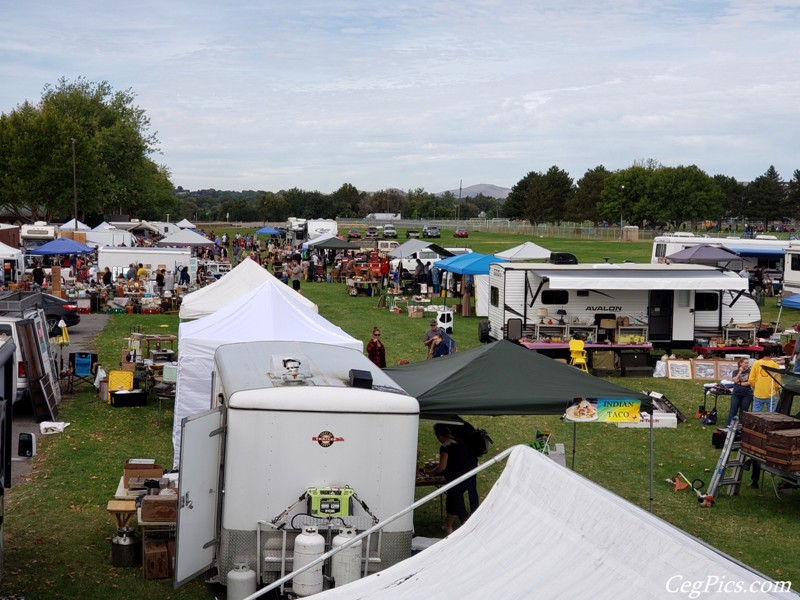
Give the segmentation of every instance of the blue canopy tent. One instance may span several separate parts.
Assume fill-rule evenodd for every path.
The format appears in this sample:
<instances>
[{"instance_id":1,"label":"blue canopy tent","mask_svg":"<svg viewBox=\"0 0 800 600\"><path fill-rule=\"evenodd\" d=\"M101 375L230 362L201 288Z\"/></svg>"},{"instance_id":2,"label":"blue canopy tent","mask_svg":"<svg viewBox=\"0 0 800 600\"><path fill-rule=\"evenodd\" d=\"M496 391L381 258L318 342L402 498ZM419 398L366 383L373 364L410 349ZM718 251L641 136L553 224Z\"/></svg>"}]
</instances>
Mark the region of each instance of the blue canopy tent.
<instances>
[{"instance_id":1,"label":"blue canopy tent","mask_svg":"<svg viewBox=\"0 0 800 600\"><path fill-rule=\"evenodd\" d=\"M255 234L260 235L266 235L277 236L281 233L276 229L268 225L266 225L255 231Z\"/></svg>"},{"instance_id":2,"label":"blue canopy tent","mask_svg":"<svg viewBox=\"0 0 800 600\"><path fill-rule=\"evenodd\" d=\"M782 299L778 315L775 326L775 329L778 330L780 322L782 312L784 308L800 309L800 294L795 294Z\"/></svg>"},{"instance_id":3,"label":"blue canopy tent","mask_svg":"<svg viewBox=\"0 0 800 600\"><path fill-rule=\"evenodd\" d=\"M493 263L509 262L508 260L491 255L486 255L478 253L469 253L446 258L435 263L434 267L456 274L473 276L476 300L476 315L485 317L488 313L488 280L489 266ZM465 289L462 316L470 316L468 309L470 299L467 287Z\"/></svg>"},{"instance_id":4,"label":"blue canopy tent","mask_svg":"<svg viewBox=\"0 0 800 600\"><path fill-rule=\"evenodd\" d=\"M85 245L68 238L61 237L46 243L31 251L31 254L42 255L58 255L81 254L88 254L94 252L94 248Z\"/></svg>"}]
</instances>

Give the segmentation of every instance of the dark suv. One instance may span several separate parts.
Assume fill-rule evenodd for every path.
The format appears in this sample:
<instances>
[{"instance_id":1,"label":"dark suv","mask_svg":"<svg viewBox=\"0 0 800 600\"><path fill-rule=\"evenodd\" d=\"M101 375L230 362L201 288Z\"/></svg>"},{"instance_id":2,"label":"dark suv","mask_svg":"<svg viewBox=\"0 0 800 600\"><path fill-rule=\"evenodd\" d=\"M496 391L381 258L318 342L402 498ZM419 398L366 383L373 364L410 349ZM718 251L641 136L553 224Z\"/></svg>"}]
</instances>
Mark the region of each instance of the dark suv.
<instances>
[{"instance_id":1,"label":"dark suv","mask_svg":"<svg viewBox=\"0 0 800 600\"><path fill-rule=\"evenodd\" d=\"M440 229L436 226L429 225L424 227L422 231L423 238L440 238L441 236Z\"/></svg>"}]
</instances>

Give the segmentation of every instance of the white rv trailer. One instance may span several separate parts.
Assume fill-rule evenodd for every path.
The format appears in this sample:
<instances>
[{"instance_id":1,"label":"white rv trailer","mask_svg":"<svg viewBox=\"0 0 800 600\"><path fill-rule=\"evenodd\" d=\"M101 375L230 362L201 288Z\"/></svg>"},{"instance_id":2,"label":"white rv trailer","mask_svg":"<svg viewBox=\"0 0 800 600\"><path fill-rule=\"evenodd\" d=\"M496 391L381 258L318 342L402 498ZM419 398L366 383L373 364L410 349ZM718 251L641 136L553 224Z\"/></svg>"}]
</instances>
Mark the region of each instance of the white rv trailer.
<instances>
[{"instance_id":1,"label":"white rv trailer","mask_svg":"<svg viewBox=\"0 0 800 600\"><path fill-rule=\"evenodd\" d=\"M332 219L309 219L305 222L306 234L306 239L311 240L315 239L325 234L329 233L335 236L338 232L337 222Z\"/></svg>"},{"instance_id":2,"label":"white rv trailer","mask_svg":"<svg viewBox=\"0 0 800 600\"><path fill-rule=\"evenodd\" d=\"M784 296L800 293L800 242L794 240L785 251L784 268L782 276L782 290Z\"/></svg>"},{"instance_id":3,"label":"white rv trailer","mask_svg":"<svg viewBox=\"0 0 800 600\"><path fill-rule=\"evenodd\" d=\"M631 326L646 327L647 340L658 346L671 347L691 346L696 338L722 335L724 326L729 324L760 323L761 315L758 306L748 292L748 281L734 272L701 265L634 264L560 265L525 263L495 263L490 266L489 283L489 338L500 339L506 337L508 319L521 319L524 335L537 336L537 326L563 320L565 324L599 326L599 320L627 317Z\"/></svg>"},{"instance_id":4,"label":"white rv trailer","mask_svg":"<svg viewBox=\"0 0 800 600\"><path fill-rule=\"evenodd\" d=\"M322 532L346 525L361 531L386 518L411 505L414 500L419 404L359 351L324 344L282 341L225 344L216 350L213 400L220 405L205 413L188 417L182 422L180 492L177 526L176 587L214 565L223 585L235 562L244 561L261 576L259 583L269 583L292 571L294 539L301 529L313 524ZM410 556L413 520L411 513L387 525L381 537L373 538L361 563L374 572ZM327 518L309 501L298 502L310 489L346 491L347 497L329 502L342 514ZM352 494L358 497L352 503L346 499Z\"/></svg>"},{"instance_id":5,"label":"white rv trailer","mask_svg":"<svg viewBox=\"0 0 800 600\"><path fill-rule=\"evenodd\" d=\"M790 246L790 241L778 239L771 235L759 235L754 238L697 236L687 232L664 236L654 237L651 263L663 263L668 256L687 248L698 245L709 245L723 247L739 255L742 259L746 268L762 267L768 270L774 279L779 279L783 269L784 250Z\"/></svg>"},{"instance_id":6,"label":"white rv trailer","mask_svg":"<svg viewBox=\"0 0 800 600\"><path fill-rule=\"evenodd\" d=\"M130 231L113 228L100 230L91 230L85 232L86 245L93 247L136 247L136 239Z\"/></svg>"}]
</instances>

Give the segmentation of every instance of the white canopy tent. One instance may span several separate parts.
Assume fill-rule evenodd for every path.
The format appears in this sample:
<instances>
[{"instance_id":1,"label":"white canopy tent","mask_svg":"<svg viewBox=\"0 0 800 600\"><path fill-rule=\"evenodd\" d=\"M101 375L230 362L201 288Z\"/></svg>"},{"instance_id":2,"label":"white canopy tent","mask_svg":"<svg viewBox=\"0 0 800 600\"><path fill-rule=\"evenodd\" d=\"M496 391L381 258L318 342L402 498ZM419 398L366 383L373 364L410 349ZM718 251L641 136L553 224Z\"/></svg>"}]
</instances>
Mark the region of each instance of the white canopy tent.
<instances>
[{"instance_id":1,"label":"white canopy tent","mask_svg":"<svg viewBox=\"0 0 800 600\"><path fill-rule=\"evenodd\" d=\"M642 600L681 597L677 592L684 582L712 585L712 581L734 582L746 587L748 598L785 598L788 594L767 590L771 580L666 522L524 445L513 450L506 466L486 499L467 523L445 539L414 556L372 576L313 596L321 600L368 598L372 600L410 600L446 597L464 600L492 598L546 598L550 600L617 600L624 597ZM719 597L735 597L720 592Z\"/></svg>"},{"instance_id":2,"label":"white canopy tent","mask_svg":"<svg viewBox=\"0 0 800 600\"><path fill-rule=\"evenodd\" d=\"M196 319L208 316L224 306L265 283L269 282L280 292L284 294L293 301L301 304L313 311L318 312L317 305L283 283L261 266L251 259L247 257L223 277L211 284L188 294L182 299L179 315L182 320Z\"/></svg>"},{"instance_id":3,"label":"white canopy tent","mask_svg":"<svg viewBox=\"0 0 800 600\"><path fill-rule=\"evenodd\" d=\"M501 252L495 253L495 256L511 261L523 261L545 259L549 259L551 255L551 251L527 240L526 242Z\"/></svg>"},{"instance_id":4,"label":"white canopy tent","mask_svg":"<svg viewBox=\"0 0 800 600\"><path fill-rule=\"evenodd\" d=\"M213 241L193 231L186 229L182 229L158 241L156 245L163 247L169 246L178 247L194 247L198 246L209 247L214 245Z\"/></svg>"},{"instance_id":5,"label":"white canopy tent","mask_svg":"<svg viewBox=\"0 0 800 600\"><path fill-rule=\"evenodd\" d=\"M234 301L229 303L210 315L200 319L182 323L179 327L177 379L173 430L174 462L175 468L179 465L181 422L183 418L209 409L211 405L211 376L214 366L214 353L219 346L226 343L250 341L289 340L314 342L352 348L363 351L363 344L312 310L297 302L281 291L271 282L267 281Z\"/></svg>"},{"instance_id":6,"label":"white canopy tent","mask_svg":"<svg viewBox=\"0 0 800 600\"><path fill-rule=\"evenodd\" d=\"M194 224L189 221L185 218L175 224L180 228L183 229L194 229L196 228Z\"/></svg>"},{"instance_id":7,"label":"white canopy tent","mask_svg":"<svg viewBox=\"0 0 800 600\"><path fill-rule=\"evenodd\" d=\"M5 281L6 277L18 282L24 273L24 256L21 250L0 242L0 267L2 267L2 271L0 271L0 281ZM8 273L5 268L7 260L10 264L9 269Z\"/></svg>"},{"instance_id":8,"label":"white canopy tent","mask_svg":"<svg viewBox=\"0 0 800 600\"><path fill-rule=\"evenodd\" d=\"M59 226L59 230L68 231L73 231L77 229L79 231L86 231L91 230L91 227L73 218L65 223Z\"/></svg>"},{"instance_id":9,"label":"white canopy tent","mask_svg":"<svg viewBox=\"0 0 800 600\"><path fill-rule=\"evenodd\" d=\"M103 221L103 222L93 228L92 231L97 231L114 230L118 229L118 228L105 221Z\"/></svg>"}]
</instances>

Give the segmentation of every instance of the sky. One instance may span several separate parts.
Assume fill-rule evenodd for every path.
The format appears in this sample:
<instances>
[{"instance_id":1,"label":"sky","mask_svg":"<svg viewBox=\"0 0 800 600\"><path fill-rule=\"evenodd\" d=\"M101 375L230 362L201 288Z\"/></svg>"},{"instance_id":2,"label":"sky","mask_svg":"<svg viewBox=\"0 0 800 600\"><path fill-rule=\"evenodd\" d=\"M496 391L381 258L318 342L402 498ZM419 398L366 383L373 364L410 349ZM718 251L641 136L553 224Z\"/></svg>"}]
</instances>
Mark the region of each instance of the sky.
<instances>
[{"instance_id":1,"label":"sky","mask_svg":"<svg viewBox=\"0 0 800 600\"><path fill-rule=\"evenodd\" d=\"M531 171L545 172L555 164L576 179L600 164L613 171L651 158L666 166L696 165L711 175L724 174L748 182L774 165L785 181L800 167L800 0L677 1L397 0L390 3L372 0L143 0L125 3L96 0L44 1L4 2L0 10L0 113L8 113L25 100L38 103L45 85L82 77L136 93L135 104L145 110L160 146L152 160L169 168L173 184L189 189L256 190L277 191L294 187L331 193L347 182L366 192L392 188L437 192L480 183L511 187Z\"/></svg>"}]
</instances>

